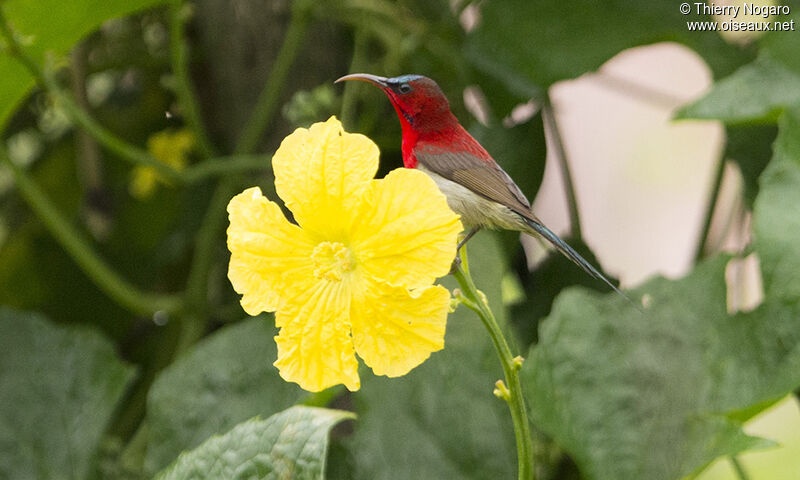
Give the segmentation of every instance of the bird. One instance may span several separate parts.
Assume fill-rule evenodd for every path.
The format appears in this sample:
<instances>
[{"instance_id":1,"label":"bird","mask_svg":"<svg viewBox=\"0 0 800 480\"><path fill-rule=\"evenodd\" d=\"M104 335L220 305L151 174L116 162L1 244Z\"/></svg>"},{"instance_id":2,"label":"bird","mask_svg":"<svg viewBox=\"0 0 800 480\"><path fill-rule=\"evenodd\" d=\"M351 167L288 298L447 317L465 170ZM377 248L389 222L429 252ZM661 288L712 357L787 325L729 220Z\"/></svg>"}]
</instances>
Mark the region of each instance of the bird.
<instances>
[{"instance_id":1,"label":"bird","mask_svg":"<svg viewBox=\"0 0 800 480\"><path fill-rule=\"evenodd\" d=\"M388 97L396 111L402 126L402 155L404 167L422 171L431 177L447 199L449 207L461 217L462 224L469 230L458 246L458 250L481 228L514 230L542 238L591 276L604 283L633 303L630 299L602 273L547 227L533 214L530 203L519 187L485 149L461 124L451 111L447 97L435 81L423 75L409 74L389 78L365 73L353 73L339 78L334 83L346 81L363 81L379 87Z\"/></svg>"}]
</instances>

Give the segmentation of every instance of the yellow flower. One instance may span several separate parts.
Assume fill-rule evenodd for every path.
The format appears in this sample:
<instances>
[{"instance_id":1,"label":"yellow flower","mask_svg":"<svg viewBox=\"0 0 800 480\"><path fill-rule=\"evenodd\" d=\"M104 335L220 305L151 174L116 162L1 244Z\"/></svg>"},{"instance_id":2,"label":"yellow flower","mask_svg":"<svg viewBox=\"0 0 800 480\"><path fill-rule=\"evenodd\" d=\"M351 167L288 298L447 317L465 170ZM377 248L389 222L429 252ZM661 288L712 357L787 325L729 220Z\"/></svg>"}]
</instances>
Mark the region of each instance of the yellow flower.
<instances>
[{"instance_id":1,"label":"yellow flower","mask_svg":"<svg viewBox=\"0 0 800 480\"><path fill-rule=\"evenodd\" d=\"M423 171L396 169L382 179L373 179L378 167L379 148L365 136L344 132L339 121L333 116L327 122L301 128L285 138L273 159L276 191L294 215L297 225L288 222L277 204L267 200L256 186L234 197L229 204L228 246L231 256L228 275L235 290L242 295L241 305L250 316L265 311L276 311L278 357L275 363L283 378L313 392L341 383L351 390L360 388L356 352L377 375L402 376L444 346L445 323L449 305L449 292L441 286L431 286L435 279L446 274L454 257L457 238L462 229L458 216L448 208L445 197Z\"/></svg>"},{"instance_id":2,"label":"yellow flower","mask_svg":"<svg viewBox=\"0 0 800 480\"><path fill-rule=\"evenodd\" d=\"M147 145L147 150L155 159L174 168L179 171L184 170L188 162L188 155L194 147L195 142L193 134L187 128L176 131L166 130L155 133L148 138ZM138 166L134 170L129 189L132 195L140 199L145 198L151 195L159 181L164 181L152 167Z\"/></svg>"}]
</instances>

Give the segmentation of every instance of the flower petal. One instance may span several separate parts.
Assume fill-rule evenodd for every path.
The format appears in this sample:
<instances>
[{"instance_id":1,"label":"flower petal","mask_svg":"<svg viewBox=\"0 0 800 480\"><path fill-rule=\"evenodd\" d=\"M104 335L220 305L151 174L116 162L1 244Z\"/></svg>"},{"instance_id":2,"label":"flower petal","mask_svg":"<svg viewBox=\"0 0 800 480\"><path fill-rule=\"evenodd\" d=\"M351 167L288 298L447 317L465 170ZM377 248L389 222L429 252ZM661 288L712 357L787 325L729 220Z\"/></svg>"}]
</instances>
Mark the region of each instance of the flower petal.
<instances>
[{"instance_id":1,"label":"flower petal","mask_svg":"<svg viewBox=\"0 0 800 480\"><path fill-rule=\"evenodd\" d=\"M280 297L285 295L286 288L298 279L310 274L312 268L311 253L314 247L307 235L298 227L287 221L278 205L266 199L258 187L252 187L237 195L229 202L228 209L230 225L227 231L227 242L231 255L228 276L236 292L243 295L241 302L243 308L249 315L255 315L263 311L273 311L277 308Z\"/></svg>"},{"instance_id":2,"label":"flower petal","mask_svg":"<svg viewBox=\"0 0 800 480\"><path fill-rule=\"evenodd\" d=\"M351 312L353 339L356 351L366 364L371 367L376 375L386 375L392 377L404 375L428 358L430 354L443 348L446 320L450 303L450 293L442 286L431 286L410 291L404 287L395 286L372 279L364 281L366 290L360 300L354 300Z\"/></svg>"},{"instance_id":3,"label":"flower petal","mask_svg":"<svg viewBox=\"0 0 800 480\"><path fill-rule=\"evenodd\" d=\"M344 132L341 124L334 116L326 122L313 124L309 129L299 128L283 140L272 159L276 190L303 229L326 239L338 241L345 240L355 213L354 209L360 202L378 168L379 148L368 138L362 135Z\"/></svg>"},{"instance_id":4,"label":"flower petal","mask_svg":"<svg viewBox=\"0 0 800 480\"><path fill-rule=\"evenodd\" d=\"M276 314L276 323L281 329L279 335L275 337L278 349L278 359L274 364L279 370L281 377L288 381L296 382L305 390L316 392L337 384L344 384L349 390L354 391L360 389L360 380L358 374L358 366L350 333L349 311L350 297L349 289L346 282L330 282L319 279L297 296L286 302Z\"/></svg>"},{"instance_id":5,"label":"flower petal","mask_svg":"<svg viewBox=\"0 0 800 480\"><path fill-rule=\"evenodd\" d=\"M367 275L412 288L430 284L437 278L447 274L455 257L458 235L463 229L458 216L450 209L444 196L433 181L424 172L402 168L391 171L384 179L375 180L361 208L360 221L354 226L353 248L364 271Z\"/></svg>"}]
</instances>

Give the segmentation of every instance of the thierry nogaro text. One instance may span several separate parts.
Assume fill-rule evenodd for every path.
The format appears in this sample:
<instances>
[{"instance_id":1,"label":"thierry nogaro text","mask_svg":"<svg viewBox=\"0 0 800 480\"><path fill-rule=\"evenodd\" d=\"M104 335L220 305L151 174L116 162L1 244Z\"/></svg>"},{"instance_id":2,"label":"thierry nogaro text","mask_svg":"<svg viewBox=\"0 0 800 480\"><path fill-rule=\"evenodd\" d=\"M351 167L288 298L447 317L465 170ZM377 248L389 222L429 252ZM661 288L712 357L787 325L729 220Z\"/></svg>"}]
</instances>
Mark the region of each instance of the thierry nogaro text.
<instances>
[{"instance_id":1,"label":"thierry nogaro text","mask_svg":"<svg viewBox=\"0 0 800 480\"><path fill-rule=\"evenodd\" d=\"M749 16L760 16L767 18L772 15L786 15L790 14L790 7L786 5L761 5L750 3L745 3L741 5L719 5L714 3L696 2L694 4L697 15L724 15L736 18L741 14Z\"/></svg>"}]
</instances>

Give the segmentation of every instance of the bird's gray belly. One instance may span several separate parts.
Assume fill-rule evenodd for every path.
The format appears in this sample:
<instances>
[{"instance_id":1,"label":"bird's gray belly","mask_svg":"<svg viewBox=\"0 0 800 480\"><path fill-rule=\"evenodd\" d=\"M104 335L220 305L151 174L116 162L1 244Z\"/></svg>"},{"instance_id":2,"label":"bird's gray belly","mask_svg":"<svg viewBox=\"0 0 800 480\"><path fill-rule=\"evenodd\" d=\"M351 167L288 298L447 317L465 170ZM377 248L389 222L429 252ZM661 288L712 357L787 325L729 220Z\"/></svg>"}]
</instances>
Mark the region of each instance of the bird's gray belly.
<instances>
[{"instance_id":1,"label":"bird's gray belly","mask_svg":"<svg viewBox=\"0 0 800 480\"><path fill-rule=\"evenodd\" d=\"M479 226L489 228L515 230L524 230L528 227L522 220L520 216L507 207L479 195L459 184L426 169L418 165L418 169L429 175L434 181L447 199L448 204L453 211L461 216L461 223L468 229Z\"/></svg>"}]
</instances>

